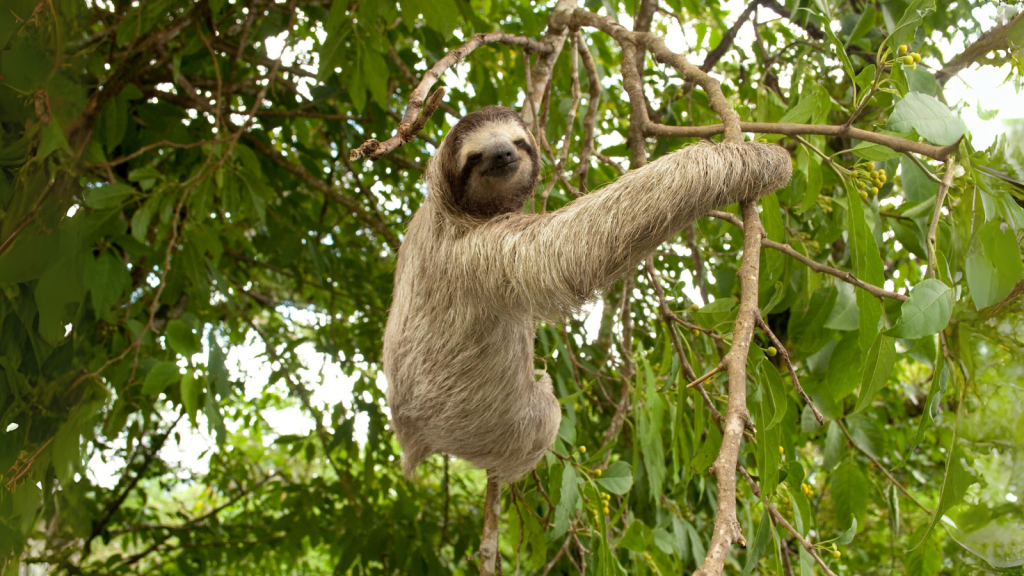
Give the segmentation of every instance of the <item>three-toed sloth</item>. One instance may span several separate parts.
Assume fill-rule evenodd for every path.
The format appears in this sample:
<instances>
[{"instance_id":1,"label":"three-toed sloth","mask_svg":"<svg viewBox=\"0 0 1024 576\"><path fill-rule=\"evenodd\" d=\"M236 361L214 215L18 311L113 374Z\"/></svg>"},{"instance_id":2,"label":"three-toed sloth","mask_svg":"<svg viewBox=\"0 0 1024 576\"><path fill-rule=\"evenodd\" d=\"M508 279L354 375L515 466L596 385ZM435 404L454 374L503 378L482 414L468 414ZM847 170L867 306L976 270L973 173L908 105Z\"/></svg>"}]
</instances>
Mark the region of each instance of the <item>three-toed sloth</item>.
<instances>
[{"instance_id":1,"label":"three-toed sloth","mask_svg":"<svg viewBox=\"0 0 1024 576\"><path fill-rule=\"evenodd\" d=\"M783 147L765 144L695 144L666 155L551 213L523 213L524 201L532 196L540 174L537 144L520 117L510 109L491 105L464 117L444 138L427 168L428 197L412 219L398 255L393 301L385 331L383 360L393 429L404 451L401 464L407 477L429 455L443 453L460 457L502 479L514 480L530 472L555 440L562 414L548 375L538 378L534 369L535 320L564 318L615 280L634 270L652 251L709 210L738 201L756 199L785 185L791 176L791 159Z\"/></svg>"}]
</instances>

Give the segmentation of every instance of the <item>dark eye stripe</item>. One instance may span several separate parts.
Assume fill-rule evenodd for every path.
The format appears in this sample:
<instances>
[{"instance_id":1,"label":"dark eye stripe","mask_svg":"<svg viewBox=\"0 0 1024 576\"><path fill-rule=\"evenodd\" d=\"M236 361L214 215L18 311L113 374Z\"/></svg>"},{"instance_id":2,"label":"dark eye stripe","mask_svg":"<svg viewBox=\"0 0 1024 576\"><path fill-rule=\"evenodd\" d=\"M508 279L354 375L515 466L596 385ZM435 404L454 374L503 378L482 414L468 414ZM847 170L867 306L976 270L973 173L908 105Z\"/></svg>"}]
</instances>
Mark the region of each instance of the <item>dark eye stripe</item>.
<instances>
[{"instance_id":1,"label":"dark eye stripe","mask_svg":"<svg viewBox=\"0 0 1024 576\"><path fill-rule=\"evenodd\" d=\"M479 162L483 157L482 153L472 153L467 156L466 163L464 168L470 168Z\"/></svg>"}]
</instances>

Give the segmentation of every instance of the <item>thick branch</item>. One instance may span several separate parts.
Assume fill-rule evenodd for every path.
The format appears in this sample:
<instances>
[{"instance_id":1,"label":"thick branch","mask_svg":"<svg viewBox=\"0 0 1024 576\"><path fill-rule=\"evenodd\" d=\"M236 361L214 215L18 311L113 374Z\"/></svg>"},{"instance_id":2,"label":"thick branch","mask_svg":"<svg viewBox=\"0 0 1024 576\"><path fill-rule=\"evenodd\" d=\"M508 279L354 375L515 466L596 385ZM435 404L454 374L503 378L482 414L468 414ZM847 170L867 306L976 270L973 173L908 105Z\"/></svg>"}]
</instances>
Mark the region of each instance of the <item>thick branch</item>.
<instances>
[{"instance_id":1,"label":"thick branch","mask_svg":"<svg viewBox=\"0 0 1024 576\"><path fill-rule=\"evenodd\" d=\"M1023 11L1007 23L992 29L983 34L961 54L955 57L940 70L934 74L940 85L943 85L953 76L994 50L1005 50L1009 49L1008 38L1009 32L1024 16Z\"/></svg>"},{"instance_id":2,"label":"thick branch","mask_svg":"<svg viewBox=\"0 0 1024 576\"><path fill-rule=\"evenodd\" d=\"M527 91L522 111L522 117L527 126L533 126L536 120L536 114L541 109L548 87L554 66L564 45L569 32L568 28L559 23L560 19L556 17L561 12L575 8L578 0L558 0L550 18L548 28L541 43L545 50L536 50L528 47L527 56L534 51L541 54L536 63L528 72L529 76Z\"/></svg>"},{"instance_id":3,"label":"thick branch","mask_svg":"<svg viewBox=\"0 0 1024 576\"><path fill-rule=\"evenodd\" d=\"M758 295L759 254L763 231L755 202L742 202L741 207L744 218L744 239L743 254L738 272L741 285L741 295L739 308L733 332L733 345L723 361L728 372L728 400L721 449L711 469L717 480L718 503L713 536L703 565L695 572L695 576L717 576L722 574L728 553L734 542L746 546L736 511L736 469L744 432L748 417L746 406L746 368L748 351L758 315Z\"/></svg>"},{"instance_id":4,"label":"thick branch","mask_svg":"<svg viewBox=\"0 0 1024 576\"><path fill-rule=\"evenodd\" d=\"M484 523L480 547L481 565L480 576L493 576L498 573L495 566L500 562L498 551L498 539L499 533L501 480L490 471L488 472L484 513Z\"/></svg>"},{"instance_id":5,"label":"thick branch","mask_svg":"<svg viewBox=\"0 0 1024 576\"><path fill-rule=\"evenodd\" d=\"M909 300L908 296L890 291L863 281L857 278L850 272L839 270L817 262L795 250L792 246L763 238L761 245L781 252L801 262L816 272L828 274L868 292L877 297L888 298L900 301ZM708 216L727 221L738 227L743 227L743 222L733 214L715 210L708 212Z\"/></svg>"}]
</instances>

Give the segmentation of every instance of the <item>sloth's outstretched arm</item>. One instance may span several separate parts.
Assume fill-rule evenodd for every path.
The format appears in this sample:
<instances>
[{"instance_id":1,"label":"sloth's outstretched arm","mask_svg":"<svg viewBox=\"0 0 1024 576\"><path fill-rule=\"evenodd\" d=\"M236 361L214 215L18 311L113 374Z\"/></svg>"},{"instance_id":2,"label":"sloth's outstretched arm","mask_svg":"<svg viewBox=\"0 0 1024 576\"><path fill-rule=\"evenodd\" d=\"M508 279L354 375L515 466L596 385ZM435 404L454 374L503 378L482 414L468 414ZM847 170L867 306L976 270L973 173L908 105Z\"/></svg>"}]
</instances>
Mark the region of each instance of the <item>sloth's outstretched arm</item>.
<instances>
[{"instance_id":1,"label":"sloth's outstretched arm","mask_svg":"<svg viewBox=\"0 0 1024 576\"><path fill-rule=\"evenodd\" d=\"M558 316L574 310L599 291L637 265L659 245L711 209L742 200L759 198L787 184L792 172L790 154L778 145L747 143L742 144L699 144L686 147L622 176L619 180L576 200L560 210L544 215L516 215L507 220L496 220L474 230L462 244L461 259L468 281L482 290L480 296L493 298L496 308L503 302L512 310L524 310L535 317Z\"/></svg>"}]
</instances>

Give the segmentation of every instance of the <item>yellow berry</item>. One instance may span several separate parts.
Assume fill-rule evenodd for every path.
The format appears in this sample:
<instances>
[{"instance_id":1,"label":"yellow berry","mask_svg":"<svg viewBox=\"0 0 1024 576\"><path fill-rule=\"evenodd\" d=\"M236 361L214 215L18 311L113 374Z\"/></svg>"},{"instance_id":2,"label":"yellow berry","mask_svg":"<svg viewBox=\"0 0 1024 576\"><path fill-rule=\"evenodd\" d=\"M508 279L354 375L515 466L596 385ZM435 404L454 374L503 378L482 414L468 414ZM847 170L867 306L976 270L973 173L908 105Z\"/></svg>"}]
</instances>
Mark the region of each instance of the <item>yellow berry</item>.
<instances>
[{"instance_id":1,"label":"yellow berry","mask_svg":"<svg viewBox=\"0 0 1024 576\"><path fill-rule=\"evenodd\" d=\"M879 175L884 179L886 176L886 172L884 168L878 170Z\"/></svg>"},{"instance_id":2,"label":"yellow berry","mask_svg":"<svg viewBox=\"0 0 1024 576\"><path fill-rule=\"evenodd\" d=\"M869 171L874 171L875 169L875 165L874 161L869 161L867 166Z\"/></svg>"},{"instance_id":3,"label":"yellow berry","mask_svg":"<svg viewBox=\"0 0 1024 576\"><path fill-rule=\"evenodd\" d=\"M876 179L879 177L879 173L880 172L872 170L869 175L872 180ZM873 166L873 161L872 164Z\"/></svg>"},{"instance_id":4,"label":"yellow berry","mask_svg":"<svg viewBox=\"0 0 1024 576\"><path fill-rule=\"evenodd\" d=\"M586 446L580 446L579 449L580 452L584 454L586 453Z\"/></svg>"},{"instance_id":5,"label":"yellow berry","mask_svg":"<svg viewBox=\"0 0 1024 576\"><path fill-rule=\"evenodd\" d=\"M834 550L832 553L832 557L835 559L839 559L841 556L841 552L837 550Z\"/></svg>"},{"instance_id":6,"label":"yellow berry","mask_svg":"<svg viewBox=\"0 0 1024 576\"><path fill-rule=\"evenodd\" d=\"M689 309L694 312L699 311L700 307L695 303L692 303Z\"/></svg>"},{"instance_id":7,"label":"yellow berry","mask_svg":"<svg viewBox=\"0 0 1024 576\"><path fill-rule=\"evenodd\" d=\"M865 191L861 191L860 194L860 198L861 196L862 200L867 200L868 198L868 193Z\"/></svg>"},{"instance_id":8,"label":"yellow berry","mask_svg":"<svg viewBox=\"0 0 1024 576\"><path fill-rule=\"evenodd\" d=\"M879 192L879 188L876 186L877 187L872 187L870 190L871 195L873 196L877 196Z\"/></svg>"},{"instance_id":9,"label":"yellow berry","mask_svg":"<svg viewBox=\"0 0 1024 576\"><path fill-rule=\"evenodd\" d=\"M596 469L598 470L595 470L595 474L597 477L601 477L603 473L604 472L600 469Z\"/></svg>"},{"instance_id":10,"label":"yellow berry","mask_svg":"<svg viewBox=\"0 0 1024 576\"><path fill-rule=\"evenodd\" d=\"M908 52L909 48L907 45L900 45L898 48L898 54L901 56L905 55Z\"/></svg>"},{"instance_id":11,"label":"yellow berry","mask_svg":"<svg viewBox=\"0 0 1024 576\"><path fill-rule=\"evenodd\" d=\"M765 351L766 355L770 357L773 357L777 355L777 349L773 346L769 346Z\"/></svg>"},{"instance_id":12,"label":"yellow berry","mask_svg":"<svg viewBox=\"0 0 1024 576\"><path fill-rule=\"evenodd\" d=\"M913 58L915 63L916 63L920 62L922 57L921 56L920 54L915 52L912 55Z\"/></svg>"},{"instance_id":13,"label":"yellow berry","mask_svg":"<svg viewBox=\"0 0 1024 576\"><path fill-rule=\"evenodd\" d=\"M701 334L701 332L700 331L696 329L692 329L692 332L695 337L699 337Z\"/></svg>"},{"instance_id":14,"label":"yellow berry","mask_svg":"<svg viewBox=\"0 0 1024 576\"><path fill-rule=\"evenodd\" d=\"M784 498L782 502L784 506L788 506L790 505L790 501L789 498Z\"/></svg>"},{"instance_id":15,"label":"yellow berry","mask_svg":"<svg viewBox=\"0 0 1024 576\"><path fill-rule=\"evenodd\" d=\"M606 515L610 513L610 510L608 506L605 506L603 509L603 510Z\"/></svg>"},{"instance_id":16,"label":"yellow berry","mask_svg":"<svg viewBox=\"0 0 1024 576\"><path fill-rule=\"evenodd\" d=\"M781 455L785 453L784 447L780 446L779 447L779 454Z\"/></svg>"},{"instance_id":17,"label":"yellow berry","mask_svg":"<svg viewBox=\"0 0 1024 576\"><path fill-rule=\"evenodd\" d=\"M911 65L915 63L913 57L908 55L909 56L903 56L901 59L903 63L907 65Z\"/></svg>"}]
</instances>

